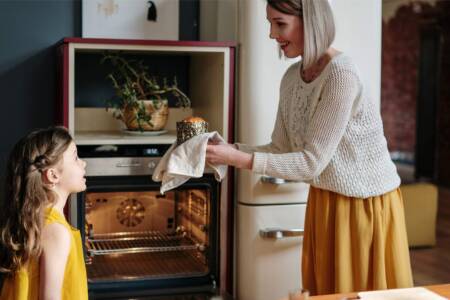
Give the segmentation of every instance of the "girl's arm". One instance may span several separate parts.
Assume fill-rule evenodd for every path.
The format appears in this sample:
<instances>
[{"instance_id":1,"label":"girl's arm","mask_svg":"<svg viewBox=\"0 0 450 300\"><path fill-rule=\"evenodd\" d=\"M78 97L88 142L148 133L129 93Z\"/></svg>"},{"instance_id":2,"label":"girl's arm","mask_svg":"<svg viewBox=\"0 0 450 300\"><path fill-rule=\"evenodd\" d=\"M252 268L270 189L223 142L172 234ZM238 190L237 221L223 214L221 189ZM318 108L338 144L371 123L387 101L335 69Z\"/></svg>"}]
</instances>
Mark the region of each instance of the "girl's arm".
<instances>
[{"instance_id":1,"label":"girl's arm","mask_svg":"<svg viewBox=\"0 0 450 300\"><path fill-rule=\"evenodd\" d=\"M62 224L52 223L44 227L42 234L42 245L43 249L40 259L40 295L39 299L44 300L52 300L61 299L63 282L66 264L70 249L70 232Z\"/></svg>"}]
</instances>

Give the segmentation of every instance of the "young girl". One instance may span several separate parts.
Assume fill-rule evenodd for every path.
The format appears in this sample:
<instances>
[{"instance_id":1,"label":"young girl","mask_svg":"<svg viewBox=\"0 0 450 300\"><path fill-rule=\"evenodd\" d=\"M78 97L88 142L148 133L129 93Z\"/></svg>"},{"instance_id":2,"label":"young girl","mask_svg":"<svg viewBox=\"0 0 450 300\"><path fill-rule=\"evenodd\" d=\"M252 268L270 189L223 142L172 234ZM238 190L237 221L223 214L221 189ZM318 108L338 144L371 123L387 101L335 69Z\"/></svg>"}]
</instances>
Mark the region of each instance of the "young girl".
<instances>
[{"instance_id":1,"label":"young girl","mask_svg":"<svg viewBox=\"0 0 450 300\"><path fill-rule=\"evenodd\" d=\"M302 273L303 287L310 290L312 295L367 290L406 287L412 286L412 280L403 208L403 201L399 188L400 180L389 154L379 111L376 104L367 94L357 69L349 57L330 46L334 39L335 30L332 12L327 0L268 0L267 18L270 23L270 38L275 39L286 57L292 58L302 56L301 61L292 65L282 79L278 112L270 144L254 147L241 144L231 145L209 145L207 149L207 160L214 164L228 164L240 168L250 169L257 173L281 178L308 182L310 186L303 244Z\"/></svg>"},{"instance_id":2,"label":"young girl","mask_svg":"<svg viewBox=\"0 0 450 300\"><path fill-rule=\"evenodd\" d=\"M63 209L70 194L85 190L85 162L78 158L76 146L66 129L59 126L32 132L17 143L10 154L6 173L5 196L0 207L0 273L5 280L0 293L0 299L31 299L88 299L87 288L87 280L80 235L79 231L70 226L64 217Z\"/></svg>"}]
</instances>

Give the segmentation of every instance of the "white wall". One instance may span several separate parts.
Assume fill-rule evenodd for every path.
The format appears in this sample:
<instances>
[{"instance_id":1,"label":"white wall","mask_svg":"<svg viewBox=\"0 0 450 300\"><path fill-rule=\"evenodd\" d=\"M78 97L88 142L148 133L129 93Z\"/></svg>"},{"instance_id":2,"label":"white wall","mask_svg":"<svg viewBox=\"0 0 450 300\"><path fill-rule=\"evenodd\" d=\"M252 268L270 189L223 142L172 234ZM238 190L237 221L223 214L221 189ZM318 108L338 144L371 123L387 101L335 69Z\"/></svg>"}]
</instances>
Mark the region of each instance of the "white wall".
<instances>
[{"instance_id":1,"label":"white wall","mask_svg":"<svg viewBox=\"0 0 450 300\"><path fill-rule=\"evenodd\" d=\"M370 0L333 0L332 5L337 29L335 42L333 45L338 49L345 52L354 59L361 72L365 84L368 89L370 94L376 101L379 105L380 100L381 78L381 42L382 20L382 2Z\"/></svg>"}]
</instances>

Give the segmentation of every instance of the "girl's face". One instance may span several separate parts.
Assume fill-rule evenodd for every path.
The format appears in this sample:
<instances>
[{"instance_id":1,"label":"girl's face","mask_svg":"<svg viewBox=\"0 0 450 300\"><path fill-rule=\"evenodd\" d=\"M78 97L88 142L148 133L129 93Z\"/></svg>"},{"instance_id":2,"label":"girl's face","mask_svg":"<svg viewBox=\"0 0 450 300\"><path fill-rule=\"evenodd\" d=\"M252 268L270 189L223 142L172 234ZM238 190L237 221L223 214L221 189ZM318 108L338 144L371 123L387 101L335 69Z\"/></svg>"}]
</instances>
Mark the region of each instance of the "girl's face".
<instances>
[{"instance_id":1,"label":"girl's face","mask_svg":"<svg viewBox=\"0 0 450 300\"><path fill-rule=\"evenodd\" d=\"M78 157L77 150L75 143L72 141L68 148L64 153L61 161L58 167L60 174L59 182L57 183L58 189L68 193L75 193L86 190L86 185L85 172L86 162L82 160Z\"/></svg>"},{"instance_id":2,"label":"girl's face","mask_svg":"<svg viewBox=\"0 0 450 300\"><path fill-rule=\"evenodd\" d=\"M285 14L275 9L269 5L267 5L266 10L267 14L267 18L270 23L270 38L275 39L284 53L285 57L292 58L299 56L303 54L304 44L303 23L300 17L293 15Z\"/></svg>"}]
</instances>

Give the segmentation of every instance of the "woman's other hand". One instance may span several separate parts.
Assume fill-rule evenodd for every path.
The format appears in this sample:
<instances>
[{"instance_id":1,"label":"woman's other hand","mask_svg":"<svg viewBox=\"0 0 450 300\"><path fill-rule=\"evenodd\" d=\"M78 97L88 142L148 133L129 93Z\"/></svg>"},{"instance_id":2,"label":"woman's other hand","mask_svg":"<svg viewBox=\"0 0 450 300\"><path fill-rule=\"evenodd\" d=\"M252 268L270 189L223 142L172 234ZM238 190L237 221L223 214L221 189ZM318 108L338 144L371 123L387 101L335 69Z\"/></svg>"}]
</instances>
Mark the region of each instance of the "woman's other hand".
<instances>
[{"instance_id":1,"label":"woman's other hand","mask_svg":"<svg viewBox=\"0 0 450 300\"><path fill-rule=\"evenodd\" d=\"M236 146L231 144L223 143L217 143L209 140L206 151L206 161L211 164L218 165L228 165L244 169L252 169L253 155L237 150Z\"/></svg>"}]
</instances>

